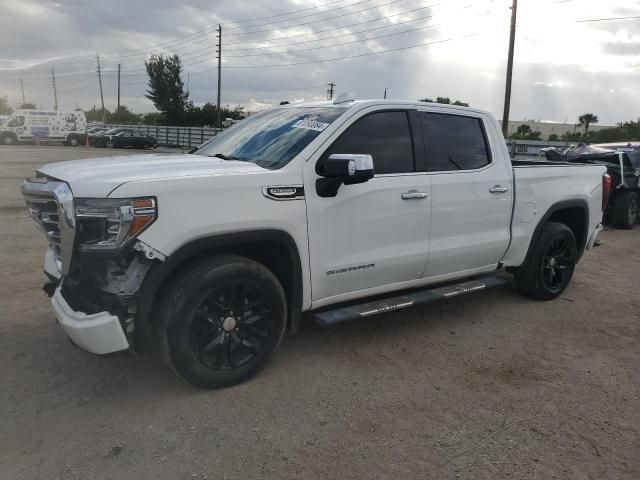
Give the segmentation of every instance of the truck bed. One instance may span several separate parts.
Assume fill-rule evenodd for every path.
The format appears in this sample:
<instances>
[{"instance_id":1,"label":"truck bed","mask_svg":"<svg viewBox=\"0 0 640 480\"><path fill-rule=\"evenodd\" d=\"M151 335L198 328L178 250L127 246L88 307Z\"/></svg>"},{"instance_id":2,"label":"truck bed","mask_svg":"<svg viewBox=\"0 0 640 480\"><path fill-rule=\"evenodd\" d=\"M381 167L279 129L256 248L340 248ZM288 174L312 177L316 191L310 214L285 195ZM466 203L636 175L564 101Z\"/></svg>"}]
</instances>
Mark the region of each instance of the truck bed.
<instances>
[{"instance_id":1,"label":"truck bed","mask_svg":"<svg viewBox=\"0 0 640 480\"><path fill-rule=\"evenodd\" d=\"M592 232L601 221L602 197L602 177L607 170L604 166L585 163L554 162L541 159L541 161L528 161L512 160L515 194L511 227L511 243L502 263L505 267L521 265L525 259L531 239L536 227L547 213L559 203L565 207L576 207L576 215L581 215L584 210L590 215L587 232ZM584 246L586 239L576 239Z\"/></svg>"}]
</instances>

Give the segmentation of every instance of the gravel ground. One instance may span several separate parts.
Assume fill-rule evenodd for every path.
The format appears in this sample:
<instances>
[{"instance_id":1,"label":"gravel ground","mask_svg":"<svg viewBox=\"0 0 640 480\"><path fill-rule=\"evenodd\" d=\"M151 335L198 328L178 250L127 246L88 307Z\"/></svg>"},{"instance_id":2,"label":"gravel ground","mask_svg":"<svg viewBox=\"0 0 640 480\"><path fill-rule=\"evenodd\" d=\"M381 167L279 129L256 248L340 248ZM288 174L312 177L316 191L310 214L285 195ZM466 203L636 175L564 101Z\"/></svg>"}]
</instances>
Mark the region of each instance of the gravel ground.
<instances>
[{"instance_id":1,"label":"gravel ground","mask_svg":"<svg viewBox=\"0 0 640 480\"><path fill-rule=\"evenodd\" d=\"M0 479L244 479L259 478L352 479L415 478L640 479L640 327L639 323L640 299L640 230L603 232L604 245L588 254L579 265L570 288L556 302L538 302L521 297L509 286L328 329L306 321L298 335L286 338L271 364L256 378L240 386L220 391L201 391L184 384L155 359L122 354L100 359L73 348L58 328L41 287L45 240L27 217L19 193L20 180L43 163L105 154L105 150L53 147L0 147L0 265L5 273L0 279Z\"/></svg>"}]
</instances>

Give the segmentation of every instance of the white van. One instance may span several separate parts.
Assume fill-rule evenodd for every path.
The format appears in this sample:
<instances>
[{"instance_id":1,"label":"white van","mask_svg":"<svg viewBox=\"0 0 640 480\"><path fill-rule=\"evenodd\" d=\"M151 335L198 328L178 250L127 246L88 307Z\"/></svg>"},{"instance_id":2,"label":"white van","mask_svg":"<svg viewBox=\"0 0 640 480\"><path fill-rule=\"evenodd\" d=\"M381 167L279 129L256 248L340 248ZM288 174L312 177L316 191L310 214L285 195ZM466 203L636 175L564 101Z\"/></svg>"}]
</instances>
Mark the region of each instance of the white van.
<instances>
[{"instance_id":1,"label":"white van","mask_svg":"<svg viewBox=\"0 0 640 480\"><path fill-rule=\"evenodd\" d=\"M0 129L0 144L11 145L19 142L34 141L52 142L61 141L67 145L78 146L85 142L87 124L84 112L78 111L20 109L11 114L8 118L4 120Z\"/></svg>"}]
</instances>

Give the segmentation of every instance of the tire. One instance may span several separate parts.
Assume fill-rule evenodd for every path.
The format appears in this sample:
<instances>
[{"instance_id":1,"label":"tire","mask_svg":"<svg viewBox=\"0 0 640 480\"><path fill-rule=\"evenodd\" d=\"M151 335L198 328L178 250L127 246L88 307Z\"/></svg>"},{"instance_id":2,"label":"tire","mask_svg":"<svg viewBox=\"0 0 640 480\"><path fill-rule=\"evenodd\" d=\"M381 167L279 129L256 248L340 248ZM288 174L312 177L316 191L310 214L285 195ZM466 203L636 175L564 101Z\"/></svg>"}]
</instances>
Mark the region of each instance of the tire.
<instances>
[{"instance_id":1,"label":"tire","mask_svg":"<svg viewBox=\"0 0 640 480\"><path fill-rule=\"evenodd\" d=\"M16 142L14 137L12 136L14 135L6 135L2 137L2 144L7 146L14 145Z\"/></svg>"},{"instance_id":2,"label":"tire","mask_svg":"<svg viewBox=\"0 0 640 480\"><path fill-rule=\"evenodd\" d=\"M70 136L67 141L67 145L71 146L72 147L78 147L80 143L80 142L77 136L73 135L74 136Z\"/></svg>"},{"instance_id":3,"label":"tire","mask_svg":"<svg viewBox=\"0 0 640 480\"><path fill-rule=\"evenodd\" d=\"M531 298L542 300L550 300L558 297L566 288L570 282L577 262L577 249L575 237L571 229L563 223L547 222L543 227L524 264L515 271L515 281L519 292Z\"/></svg>"},{"instance_id":4,"label":"tire","mask_svg":"<svg viewBox=\"0 0 640 480\"><path fill-rule=\"evenodd\" d=\"M107 140L105 145L106 147L111 149L115 148L115 146L113 140Z\"/></svg>"},{"instance_id":5,"label":"tire","mask_svg":"<svg viewBox=\"0 0 640 480\"><path fill-rule=\"evenodd\" d=\"M640 206L640 202L638 194L634 192L628 191L619 195L616 199L612 209L612 223L615 228L622 229L632 229L638 218Z\"/></svg>"},{"instance_id":6,"label":"tire","mask_svg":"<svg viewBox=\"0 0 640 480\"><path fill-rule=\"evenodd\" d=\"M145 142L143 145L143 149L150 149L152 148L152 144L149 142Z\"/></svg>"},{"instance_id":7,"label":"tire","mask_svg":"<svg viewBox=\"0 0 640 480\"><path fill-rule=\"evenodd\" d=\"M238 384L250 378L263 368L282 340L286 328L287 308L284 290L275 275L263 265L247 258L234 255L221 255L207 259L184 271L173 282L158 309L161 349L164 360L179 377L195 386L202 388L219 388Z\"/></svg>"}]
</instances>

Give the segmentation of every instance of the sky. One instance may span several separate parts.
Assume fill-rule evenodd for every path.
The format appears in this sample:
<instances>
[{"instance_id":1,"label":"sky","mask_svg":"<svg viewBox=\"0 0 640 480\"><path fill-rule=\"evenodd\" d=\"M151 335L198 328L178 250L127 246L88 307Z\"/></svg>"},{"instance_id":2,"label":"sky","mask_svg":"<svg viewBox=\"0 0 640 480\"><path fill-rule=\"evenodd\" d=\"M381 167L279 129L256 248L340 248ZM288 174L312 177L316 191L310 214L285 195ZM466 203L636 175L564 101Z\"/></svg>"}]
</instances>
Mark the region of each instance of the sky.
<instances>
[{"instance_id":1,"label":"sky","mask_svg":"<svg viewBox=\"0 0 640 480\"><path fill-rule=\"evenodd\" d=\"M285 100L292 102L326 100L328 82L336 82L336 92L351 92L359 99L382 97L386 88L388 98L413 100L443 96L461 100L502 117L509 32L511 0L85 0L3 0L0 21L0 96L6 96L15 108L22 100L20 82L22 78L26 100L46 109L54 106L51 69L55 72L59 108L100 106L96 53L101 57L105 107L114 110L117 100L117 65L121 63L121 102L137 113L155 111L144 95L147 80L143 60L152 54L179 54L184 67L183 79L195 104L215 103L217 92L216 28L222 24L222 104L244 105L247 110L261 110ZM596 113L602 125L640 118L640 18L594 21L614 17L640 17L640 0L519 0L511 112L511 120L529 119L573 123L582 112Z\"/></svg>"}]
</instances>

